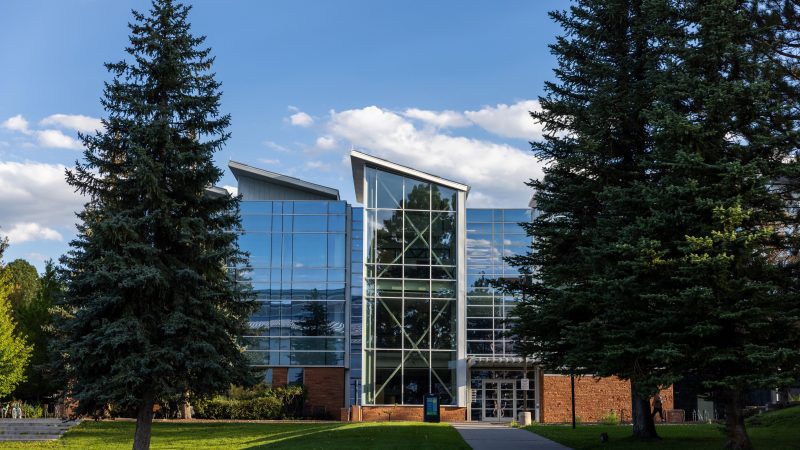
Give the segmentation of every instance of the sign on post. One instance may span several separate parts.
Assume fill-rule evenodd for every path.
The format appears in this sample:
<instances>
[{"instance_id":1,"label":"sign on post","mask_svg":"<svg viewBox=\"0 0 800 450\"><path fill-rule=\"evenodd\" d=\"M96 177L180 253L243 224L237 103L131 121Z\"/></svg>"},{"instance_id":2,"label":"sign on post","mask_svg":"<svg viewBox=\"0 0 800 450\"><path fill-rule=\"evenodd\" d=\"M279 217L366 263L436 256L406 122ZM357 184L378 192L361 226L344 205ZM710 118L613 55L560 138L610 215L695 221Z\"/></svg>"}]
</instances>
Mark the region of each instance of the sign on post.
<instances>
[{"instance_id":1,"label":"sign on post","mask_svg":"<svg viewBox=\"0 0 800 450\"><path fill-rule=\"evenodd\" d=\"M520 381L520 389L523 390L529 390L530 388L530 380L527 378L522 378Z\"/></svg>"},{"instance_id":2,"label":"sign on post","mask_svg":"<svg viewBox=\"0 0 800 450\"><path fill-rule=\"evenodd\" d=\"M429 422L440 423L440 411L439 396L436 394L425 394L424 399L424 422Z\"/></svg>"}]
</instances>

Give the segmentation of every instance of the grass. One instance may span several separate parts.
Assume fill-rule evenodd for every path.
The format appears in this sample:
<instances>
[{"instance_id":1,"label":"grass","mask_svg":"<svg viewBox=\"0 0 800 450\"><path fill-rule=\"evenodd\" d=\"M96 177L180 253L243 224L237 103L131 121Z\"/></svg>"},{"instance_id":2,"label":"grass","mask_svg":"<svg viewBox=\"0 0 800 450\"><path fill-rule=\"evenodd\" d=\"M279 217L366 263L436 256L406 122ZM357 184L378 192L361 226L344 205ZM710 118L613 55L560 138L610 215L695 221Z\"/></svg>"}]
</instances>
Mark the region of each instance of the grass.
<instances>
[{"instance_id":1,"label":"grass","mask_svg":"<svg viewBox=\"0 0 800 450\"><path fill-rule=\"evenodd\" d=\"M469 449L456 430L446 424L431 424L404 422L386 423L351 423L293 424L277 423L273 424L253 423L153 423L151 449L368 449ZM97 449L131 449L135 424L131 422L85 422L69 431L64 437L57 441L38 443L2 443L2 449L76 449L86 450Z\"/></svg>"},{"instance_id":2,"label":"grass","mask_svg":"<svg viewBox=\"0 0 800 450\"><path fill-rule=\"evenodd\" d=\"M662 440L642 442L631 438L631 427L626 425L609 426L605 425L579 425L574 431L571 426L559 425L532 425L526 429L577 450L613 449L618 450L652 449L665 450L720 450L724 443L723 426L714 424L658 425L657 430ZM747 430L755 448L767 450L796 450L800 448L800 406L789 408L756 416L747 420ZM600 443L600 436L603 432L608 433L610 439L608 443Z\"/></svg>"}]
</instances>

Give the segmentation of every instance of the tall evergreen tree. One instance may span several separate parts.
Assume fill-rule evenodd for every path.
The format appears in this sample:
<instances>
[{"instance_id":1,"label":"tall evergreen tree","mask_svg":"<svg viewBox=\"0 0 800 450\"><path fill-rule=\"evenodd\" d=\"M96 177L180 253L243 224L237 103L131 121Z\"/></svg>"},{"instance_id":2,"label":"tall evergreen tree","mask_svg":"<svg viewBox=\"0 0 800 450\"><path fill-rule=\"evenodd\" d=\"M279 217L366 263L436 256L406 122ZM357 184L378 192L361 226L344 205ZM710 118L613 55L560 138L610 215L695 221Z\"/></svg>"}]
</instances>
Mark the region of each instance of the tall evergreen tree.
<instances>
[{"instance_id":1,"label":"tall evergreen tree","mask_svg":"<svg viewBox=\"0 0 800 450\"><path fill-rule=\"evenodd\" d=\"M67 182L89 199L79 216L81 222L70 252L62 258L67 288L61 306L59 349L72 384L70 393L78 402L78 413L97 413L110 403L118 410L134 410L137 418L133 449L149 449L154 402L180 398L188 393L203 394L225 391L231 383L244 384L251 378L237 336L243 334L253 305L249 291L235 283L225 265L244 263L236 241L240 220L237 197L207 195L206 189L218 182L223 172L213 165L212 155L225 144L230 117L219 113L220 86L210 71L213 61L208 48L200 48L205 38L192 36L187 18L190 7L168 0L154 0L148 15L133 11L128 61L106 64L114 79L105 86L102 103L107 114L102 132L83 137L85 162L77 162L75 170L67 172Z\"/></svg>"},{"instance_id":2,"label":"tall evergreen tree","mask_svg":"<svg viewBox=\"0 0 800 450\"><path fill-rule=\"evenodd\" d=\"M4 397L14 391L17 385L25 380L25 372L32 349L27 343L26 337L17 329L9 298L13 290L10 272L0 266L0 398ZM0 262L3 254L8 245L7 240L3 239L0 242Z\"/></svg>"},{"instance_id":3,"label":"tall evergreen tree","mask_svg":"<svg viewBox=\"0 0 800 450\"><path fill-rule=\"evenodd\" d=\"M682 1L682 25L658 47L664 70L650 115L653 126L654 154L652 169L655 181L649 190L651 201L648 216L655 250L653 262L659 261L664 281L653 297L671 324L663 339L676 348L678 357L668 362L702 381L708 392L725 406L727 436L726 449L751 449L742 415L743 391L757 387L774 388L796 380L800 345L800 304L797 293L797 258L790 257L796 250L796 206L786 202L797 199L792 180L798 180L795 155L799 144L797 128L798 94L788 62L776 57L770 44L781 30L765 24L762 2L744 0Z\"/></svg>"},{"instance_id":4,"label":"tall evergreen tree","mask_svg":"<svg viewBox=\"0 0 800 450\"><path fill-rule=\"evenodd\" d=\"M653 354L652 309L641 298L640 286L654 276L637 274L635 266L620 263L632 250L630 246L644 231L639 224L629 219L640 214L644 201L634 193L649 177L646 166L651 146L644 112L652 97L652 74L656 58L648 43L662 13L654 2L639 0L582 0L564 12L550 13L565 31L550 48L558 59L557 82L546 83L547 96L540 98L542 112L531 114L549 133L543 142L533 142L533 151L547 163L544 179L531 181L540 215L526 229L534 237L533 252L510 259L514 265L536 269L534 284L525 287L513 282L505 287L526 292L515 313L514 333L536 353L545 367L606 376L615 375L631 381L634 436L645 438L657 436L650 413L649 396L673 380Z\"/></svg>"}]
</instances>

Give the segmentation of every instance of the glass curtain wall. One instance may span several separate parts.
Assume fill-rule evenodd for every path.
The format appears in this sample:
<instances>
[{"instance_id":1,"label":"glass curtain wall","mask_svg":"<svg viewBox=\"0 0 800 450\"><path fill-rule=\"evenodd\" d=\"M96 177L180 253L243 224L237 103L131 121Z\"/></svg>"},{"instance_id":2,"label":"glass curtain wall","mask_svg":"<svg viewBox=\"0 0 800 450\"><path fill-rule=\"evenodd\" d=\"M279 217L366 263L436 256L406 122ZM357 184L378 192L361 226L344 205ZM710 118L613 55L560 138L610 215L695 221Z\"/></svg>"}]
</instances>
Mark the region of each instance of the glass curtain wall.
<instances>
[{"instance_id":1,"label":"glass curtain wall","mask_svg":"<svg viewBox=\"0 0 800 450\"><path fill-rule=\"evenodd\" d=\"M250 268L237 268L237 281L252 284L259 307L250 319L251 332L245 337L246 353L254 367L282 366L344 366L345 348L346 264L347 235L346 230L347 204L342 201L243 201L241 207L243 232L238 241L241 248L250 253Z\"/></svg>"},{"instance_id":2,"label":"glass curtain wall","mask_svg":"<svg viewBox=\"0 0 800 450\"><path fill-rule=\"evenodd\" d=\"M507 319L517 300L515 297L497 292L490 284L491 280L501 278L517 278L522 275L518 270L504 262L504 257L527 253L531 242L519 222L531 222L531 209L467 209L467 354L471 356L514 356L514 344L505 334L508 330Z\"/></svg>"},{"instance_id":3,"label":"glass curtain wall","mask_svg":"<svg viewBox=\"0 0 800 450\"><path fill-rule=\"evenodd\" d=\"M360 404L362 368L362 338L363 278L363 270L364 266L363 255L363 235L364 215L363 208L352 208L351 253L351 292L350 357L350 377L349 381L351 390L350 404Z\"/></svg>"},{"instance_id":4,"label":"glass curtain wall","mask_svg":"<svg viewBox=\"0 0 800 450\"><path fill-rule=\"evenodd\" d=\"M365 171L365 214L366 220L365 243L364 355L366 359L363 388L366 404L422 404L424 393L439 393L442 404L453 404L456 399L455 383L456 337L457 191L439 185L368 167Z\"/></svg>"}]
</instances>

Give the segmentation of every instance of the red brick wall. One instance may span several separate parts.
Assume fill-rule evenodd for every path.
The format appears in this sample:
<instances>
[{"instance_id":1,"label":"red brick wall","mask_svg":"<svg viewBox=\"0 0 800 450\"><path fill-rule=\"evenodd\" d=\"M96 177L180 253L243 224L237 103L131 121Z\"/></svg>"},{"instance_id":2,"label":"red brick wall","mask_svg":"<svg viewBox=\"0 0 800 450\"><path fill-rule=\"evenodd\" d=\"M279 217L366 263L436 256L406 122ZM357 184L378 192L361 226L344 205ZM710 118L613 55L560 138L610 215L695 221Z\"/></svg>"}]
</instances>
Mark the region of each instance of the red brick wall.
<instances>
[{"instance_id":1,"label":"red brick wall","mask_svg":"<svg viewBox=\"0 0 800 450\"><path fill-rule=\"evenodd\" d=\"M282 367L278 367L276 368L272 368L272 385L276 387L286 387L288 380L288 368Z\"/></svg>"},{"instance_id":2,"label":"red brick wall","mask_svg":"<svg viewBox=\"0 0 800 450\"><path fill-rule=\"evenodd\" d=\"M308 367L304 369L304 384L308 392L307 405L312 408L320 407L324 407L327 414L334 418L338 417L345 401L345 379L344 368L328 367Z\"/></svg>"},{"instance_id":3,"label":"red brick wall","mask_svg":"<svg viewBox=\"0 0 800 450\"><path fill-rule=\"evenodd\" d=\"M361 407L362 420L371 422L380 421L412 421L423 422L423 407L410 405L374 406L365 405ZM446 422L462 422L466 420L466 408L451 406L442 406L440 411L441 415L441 421Z\"/></svg>"},{"instance_id":4,"label":"red brick wall","mask_svg":"<svg viewBox=\"0 0 800 450\"><path fill-rule=\"evenodd\" d=\"M576 414L582 422L596 422L613 410L626 421L631 421L631 391L630 382L614 377L603 378L581 377L575 377L575 405ZM549 423L563 423L572 421L570 377L563 375L543 375L540 381L542 396L540 406L540 413L542 422ZM672 387L661 391L664 410L672 409L674 403Z\"/></svg>"}]
</instances>

